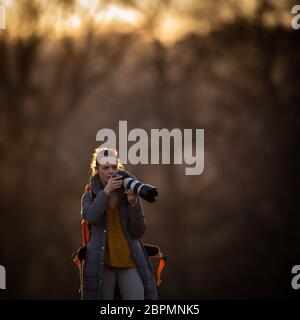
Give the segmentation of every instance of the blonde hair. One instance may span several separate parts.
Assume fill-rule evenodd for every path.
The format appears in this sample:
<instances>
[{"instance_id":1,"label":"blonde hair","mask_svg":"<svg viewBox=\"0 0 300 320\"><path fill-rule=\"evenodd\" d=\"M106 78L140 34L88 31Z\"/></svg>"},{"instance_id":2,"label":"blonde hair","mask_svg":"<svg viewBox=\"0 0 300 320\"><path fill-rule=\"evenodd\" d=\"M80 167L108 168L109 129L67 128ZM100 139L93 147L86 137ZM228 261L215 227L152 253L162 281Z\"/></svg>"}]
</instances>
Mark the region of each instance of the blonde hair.
<instances>
[{"instance_id":1,"label":"blonde hair","mask_svg":"<svg viewBox=\"0 0 300 320\"><path fill-rule=\"evenodd\" d=\"M92 156L92 158L90 166L91 173L93 176L97 174L96 170L99 166L99 164L97 161L97 155L101 152L105 151L106 150L111 153L116 157L117 161L117 168L123 171L124 167L120 161L119 157L118 156L118 152L116 149L112 148L103 147L101 148L97 147L99 148L96 148Z\"/></svg>"}]
</instances>

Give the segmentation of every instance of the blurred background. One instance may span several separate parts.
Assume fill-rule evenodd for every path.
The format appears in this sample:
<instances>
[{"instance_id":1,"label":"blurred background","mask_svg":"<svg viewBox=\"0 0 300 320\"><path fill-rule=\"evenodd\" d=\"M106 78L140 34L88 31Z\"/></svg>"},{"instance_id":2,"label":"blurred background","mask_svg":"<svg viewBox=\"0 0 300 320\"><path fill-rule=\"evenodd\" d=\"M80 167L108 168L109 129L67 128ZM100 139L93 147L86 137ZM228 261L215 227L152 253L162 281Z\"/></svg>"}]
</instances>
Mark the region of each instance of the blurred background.
<instances>
[{"instance_id":1,"label":"blurred background","mask_svg":"<svg viewBox=\"0 0 300 320\"><path fill-rule=\"evenodd\" d=\"M8 289L0 291L0 299L78 299L79 278L77 269L71 261L71 253L81 245L80 199L90 174L89 167L92 153L97 146L96 132L104 127L118 131L118 120L128 120L128 129L143 128L150 134L151 128L203 128L205 132L205 169L201 176L185 176L184 165L146 165L126 166L142 181L159 187L159 198L155 204L143 202L148 227L144 241L159 244L169 258L159 293L161 299L240 299L287 298L295 294L291 288L292 266L300 263L298 198L299 184L297 177L299 158L297 151L299 136L300 30L293 30L291 26L293 1L285 0L185 0L129 0L125 1L83 0L0 0L6 9L7 25L0 33L0 264L6 267Z\"/></svg>"}]
</instances>

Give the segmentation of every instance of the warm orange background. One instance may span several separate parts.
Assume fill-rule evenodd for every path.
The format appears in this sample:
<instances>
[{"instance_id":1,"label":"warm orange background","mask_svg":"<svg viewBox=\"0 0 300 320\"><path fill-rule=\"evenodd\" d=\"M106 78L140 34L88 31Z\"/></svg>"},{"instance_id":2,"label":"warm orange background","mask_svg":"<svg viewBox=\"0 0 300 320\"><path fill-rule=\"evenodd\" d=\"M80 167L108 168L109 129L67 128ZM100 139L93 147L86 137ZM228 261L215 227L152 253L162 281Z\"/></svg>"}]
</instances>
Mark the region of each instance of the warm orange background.
<instances>
[{"instance_id":1,"label":"warm orange background","mask_svg":"<svg viewBox=\"0 0 300 320\"><path fill-rule=\"evenodd\" d=\"M142 181L158 186L160 194L155 204L144 203L148 229L144 240L159 244L170 257L159 293L161 299L244 298L266 298L287 297L291 292L291 267L300 263L299 247L298 184L296 172L299 162L297 154L299 132L300 32L291 28L293 1L250 0L180 1L176 0L160 1L69 1L1 0L7 10L7 29L0 31L0 262L7 269L7 290L0 292L0 299L78 299L78 273L71 261L71 254L80 244L80 198L89 176L89 162L94 148L98 145L95 139L97 131L102 128L118 129L118 120L127 120L129 129L143 128L149 132L151 128L205 128L205 170L201 176L184 176L184 165L140 165L127 167Z\"/></svg>"}]
</instances>

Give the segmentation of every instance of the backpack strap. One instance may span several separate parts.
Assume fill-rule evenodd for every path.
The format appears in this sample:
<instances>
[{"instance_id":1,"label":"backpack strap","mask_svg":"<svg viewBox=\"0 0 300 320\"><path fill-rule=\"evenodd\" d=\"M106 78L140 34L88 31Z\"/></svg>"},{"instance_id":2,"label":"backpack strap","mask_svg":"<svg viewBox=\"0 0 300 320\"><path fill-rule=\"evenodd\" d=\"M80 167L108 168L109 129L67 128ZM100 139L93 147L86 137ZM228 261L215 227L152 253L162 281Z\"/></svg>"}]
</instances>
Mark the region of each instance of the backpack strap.
<instances>
[{"instance_id":1,"label":"backpack strap","mask_svg":"<svg viewBox=\"0 0 300 320\"><path fill-rule=\"evenodd\" d=\"M90 238L90 232L88 222L86 220L82 219L81 223L82 227L82 244L83 246L87 246L88 243Z\"/></svg>"},{"instance_id":2,"label":"backpack strap","mask_svg":"<svg viewBox=\"0 0 300 320\"><path fill-rule=\"evenodd\" d=\"M161 274L165 266L167 259L166 257L161 257L163 258L160 258L159 264L157 270L157 286L159 287L162 281L161 278Z\"/></svg>"},{"instance_id":3,"label":"backpack strap","mask_svg":"<svg viewBox=\"0 0 300 320\"><path fill-rule=\"evenodd\" d=\"M156 273L157 282L157 286L159 287L162 281L161 278L162 271L164 270L167 260L167 256L164 255L159 246L151 244L145 243L143 243L143 245L150 260L153 259L159 259L159 262Z\"/></svg>"},{"instance_id":4,"label":"backpack strap","mask_svg":"<svg viewBox=\"0 0 300 320\"><path fill-rule=\"evenodd\" d=\"M81 223L82 227L82 244L83 246L87 246L88 243L90 238L91 233L89 225L87 221L88 220L82 219ZM88 183L85 187L85 192L89 192L92 199L91 190L91 183Z\"/></svg>"},{"instance_id":5,"label":"backpack strap","mask_svg":"<svg viewBox=\"0 0 300 320\"><path fill-rule=\"evenodd\" d=\"M75 265L79 268L79 273L80 283L79 294L80 292L82 297L83 293L83 272L85 261L86 247L89 241L90 237L90 230L88 222L86 220L82 219L81 223L82 227L82 247L81 247L75 251L72 255L72 259ZM91 193L91 185L90 183L85 186L85 191Z\"/></svg>"}]
</instances>

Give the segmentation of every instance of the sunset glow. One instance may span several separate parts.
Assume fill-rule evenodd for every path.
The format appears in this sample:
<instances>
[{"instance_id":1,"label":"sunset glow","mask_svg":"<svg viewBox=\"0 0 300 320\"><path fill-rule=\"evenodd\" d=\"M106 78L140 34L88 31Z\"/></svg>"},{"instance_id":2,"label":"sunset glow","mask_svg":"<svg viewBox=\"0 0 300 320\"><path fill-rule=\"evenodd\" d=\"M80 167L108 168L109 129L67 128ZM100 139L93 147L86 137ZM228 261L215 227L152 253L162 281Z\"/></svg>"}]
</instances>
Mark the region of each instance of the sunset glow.
<instances>
[{"instance_id":1,"label":"sunset glow","mask_svg":"<svg viewBox=\"0 0 300 320\"><path fill-rule=\"evenodd\" d=\"M190 32L206 34L223 22L230 22L234 20L236 12L247 17L254 16L257 8L257 0L233 1L234 5L230 6L221 2L207 16L203 14L207 8L207 2L203 1L189 0L183 3L177 0L171 1L169 5L149 0L143 0L132 2L94 0L77 0L73 4L65 5L55 2L43 0L29 2L22 6L15 0L2 0L1 2L7 10L8 32L12 35L27 35L31 33L46 33L50 36L62 36L66 35L79 36L85 33L88 27L93 29L96 33L115 31L128 32L139 32L150 35L165 42L172 42ZM290 14L282 11L279 16L263 16L265 25L272 26L279 24L290 26ZM160 9L155 12L155 6L159 4ZM276 6L280 6L280 2L276 2Z\"/></svg>"}]
</instances>

